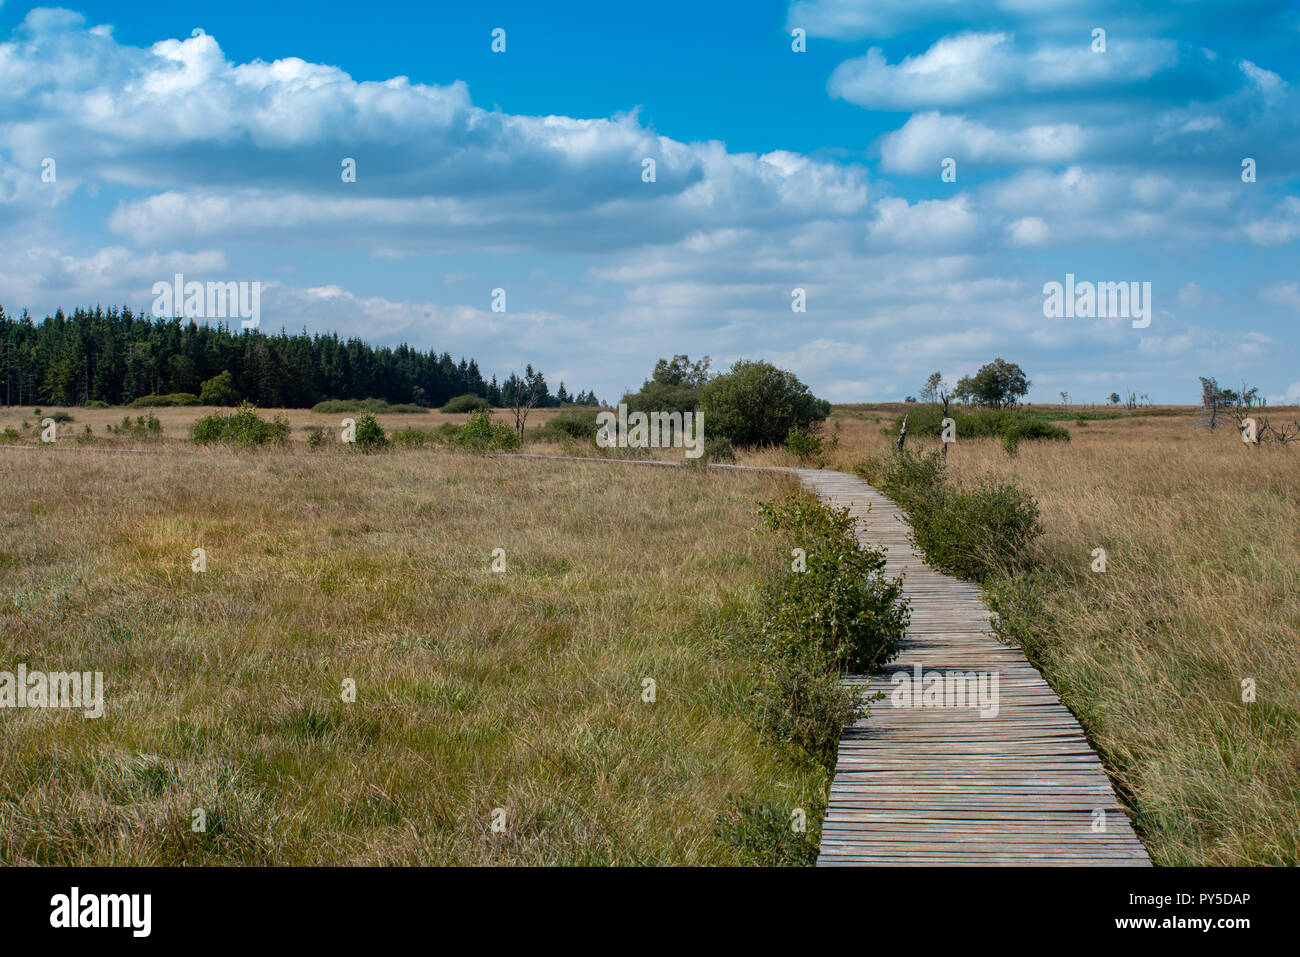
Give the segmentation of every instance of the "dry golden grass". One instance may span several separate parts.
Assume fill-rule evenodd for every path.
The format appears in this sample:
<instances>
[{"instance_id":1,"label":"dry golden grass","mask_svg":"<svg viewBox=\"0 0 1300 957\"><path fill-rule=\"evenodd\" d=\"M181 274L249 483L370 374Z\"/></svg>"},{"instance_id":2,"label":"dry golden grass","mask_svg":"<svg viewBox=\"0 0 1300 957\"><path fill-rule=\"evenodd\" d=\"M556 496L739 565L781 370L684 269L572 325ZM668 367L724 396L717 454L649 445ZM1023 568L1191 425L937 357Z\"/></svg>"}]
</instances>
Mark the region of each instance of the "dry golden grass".
<instances>
[{"instance_id":1,"label":"dry golden grass","mask_svg":"<svg viewBox=\"0 0 1300 957\"><path fill-rule=\"evenodd\" d=\"M712 862L732 859L710 830L727 792L749 792L789 806L817 801L824 775L764 750L736 713L745 666L708 621L751 602L780 551L752 533L754 500L771 497L782 479L763 473L713 473L405 452L373 456L305 452L302 427L341 419L290 410L295 442L288 451L236 454L181 442L203 409L157 409L167 442L100 438L124 410L75 410L61 437L93 425L95 447L0 451L6 494L0 554L5 661L104 669L112 708L99 722L57 714L0 715L0 858L57 862ZM1300 847L1300 449L1246 449L1231 429L1197 430L1193 411L1166 407L1140 416L1065 424L1072 442L1023 443L1013 458L994 440L961 440L948 457L954 478L1011 477L1037 497L1046 531L1035 552L1044 574L1031 654L1098 747L1157 864L1298 863ZM836 407L821 464L847 470L894 441L880 431L901 405ZM200 838L187 831L192 807L216 808L222 834ZM388 431L465 417L380 415ZM741 464L795 465L783 449L739 453ZM572 444L532 442L526 452L595 454ZM509 574L486 572L492 547L507 548ZM510 833L489 833L490 808L507 807ZM640 679L659 679L659 705L640 704ZM30 409L0 410L0 427L35 421ZM187 569L195 545L210 549L206 576ZM342 677L358 680L357 705L337 701ZM1107 573L1088 571L1095 547L1107 549ZM151 448L151 456L101 454L111 447ZM1241 701L1245 678L1255 679L1257 701ZM555 413L535 410L530 429Z\"/></svg>"},{"instance_id":2,"label":"dry golden grass","mask_svg":"<svg viewBox=\"0 0 1300 957\"><path fill-rule=\"evenodd\" d=\"M725 473L475 457L439 451L313 454L301 449L245 452L157 442L149 454L125 455L60 443L58 449L0 448L4 500L0 508L0 669L99 670L105 674L106 714L96 721L65 711L0 709L0 862L63 864L255 863L730 863L737 858L713 833L729 793L809 809L813 821L827 782L823 769L759 741L742 713L749 667L732 640L735 624L788 554L780 538L756 533L755 501L779 495L789 479L765 473ZM196 411L159 410L174 435ZM207 549L207 572L190 571L195 547ZM493 808L506 809L506 833L490 830ZM657 703L641 701L645 677L657 681ZM506 549L506 573L489 571L497 547ZM71 410L79 423L122 415ZM190 830L196 808L207 812L207 833ZM340 700L345 678L356 681L356 703Z\"/></svg>"},{"instance_id":3,"label":"dry golden grass","mask_svg":"<svg viewBox=\"0 0 1300 957\"><path fill-rule=\"evenodd\" d=\"M0 407L0 431L10 427L29 435L45 416L61 411L72 416L73 421L58 426L59 440L76 438L88 424L96 440L102 442L111 440L105 427L119 425L125 415L134 418L155 414L162 427L162 437L169 441L188 441L190 425L203 415L229 413L230 409L209 406L89 409L77 407L40 406L41 415L36 415L33 407ZM322 426L338 430L344 418L357 418L360 413L320 414L303 409L259 409L259 414L268 419L282 414L289 422L294 443L305 443L305 430L312 426ZM423 430L433 430L448 422L462 425L468 420L468 414L448 415L435 410L422 414L379 414L374 417L389 434L408 426ZM528 430L540 426L559 413L559 409L531 409L527 422ZM493 410L493 419L513 426L513 414L508 410Z\"/></svg>"}]
</instances>

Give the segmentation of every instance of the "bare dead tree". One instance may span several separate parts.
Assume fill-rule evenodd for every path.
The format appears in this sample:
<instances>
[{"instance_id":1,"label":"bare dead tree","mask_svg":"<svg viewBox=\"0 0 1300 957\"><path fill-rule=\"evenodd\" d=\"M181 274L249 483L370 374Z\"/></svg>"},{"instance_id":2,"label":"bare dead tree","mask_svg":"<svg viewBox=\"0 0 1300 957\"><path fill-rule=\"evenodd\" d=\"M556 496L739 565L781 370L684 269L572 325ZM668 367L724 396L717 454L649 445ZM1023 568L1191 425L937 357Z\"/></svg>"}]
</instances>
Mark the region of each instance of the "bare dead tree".
<instances>
[{"instance_id":1,"label":"bare dead tree","mask_svg":"<svg viewBox=\"0 0 1300 957\"><path fill-rule=\"evenodd\" d=\"M1245 421L1249 417L1249 407L1242 402L1239 395L1235 402L1230 405L1223 406L1225 414L1231 418L1236 424L1238 433L1241 433L1245 427ZM1213 423L1210 428L1214 428Z\"/></svg>"},{"instance_id":2,"label":"bare dead tree","mask_svg":"<svg viewBox=\"0 0 1300 957\"><path fill-rule=\"evenodd\" d=\"M510 407L514 416L515 429L520 440L522 442L528 414L536 405L539 398L538 376L530 369L522 379L512 372L511 378L515 381Z\"/></svg>"},{"instance_id":3,"label":"bare dead tree","mask_svg":"<svg viewBox=\"0 0 1300 957\"><path fill-rule=\"evenodd\" d=\"M1300 441L1300 419L1274 426L1269 418L1261 414L1265 401L1258 396L1258 387L1248 387L1243 381L1241 390L1233 396L1232 403L1223 405L1225 413L1235 421L1238 433L1245 436L1247 420L1253 420L1255 427L1254 446L1258 449L1265 444L1274 444L1284 447L1293 442Z\"/></svg>"},{"instance_id":4,"label":"bare dead tree","mask_svg":"<svg viewBox=\"0 0 1300 957\"><path fill-rule=\"evenodd\" d=\"M1274 426L1267 417L1260 416L1257 420L1257 446L1268 443L1286 447L1291 443L1300 441L1300 420L1294 420Z\"/></svg>"},{"instance_id":5,"label":"bare dead tree","mask_svg":"<svg viewBox=\"0 0 1300 957\"><path fill-rule=\"evenodd\" d=\"M908 415L905 414L902 421L896 446L896 454L901 453L904 448L907 430L907 423Z\"/></svg>"},{"instance_id":6,"label":"bare dead tree","mask_svg":"<svg viewBox=\"0 0 1300 957\"><path fill-rule=\"evenodd\" d=\"M1282 424L1279 428L1270 426L1270 433L1276 443L1284 447L1293 442L1300 441L1300 420L1292 420L1291 422Z\"/></svg>"}]
</instances>

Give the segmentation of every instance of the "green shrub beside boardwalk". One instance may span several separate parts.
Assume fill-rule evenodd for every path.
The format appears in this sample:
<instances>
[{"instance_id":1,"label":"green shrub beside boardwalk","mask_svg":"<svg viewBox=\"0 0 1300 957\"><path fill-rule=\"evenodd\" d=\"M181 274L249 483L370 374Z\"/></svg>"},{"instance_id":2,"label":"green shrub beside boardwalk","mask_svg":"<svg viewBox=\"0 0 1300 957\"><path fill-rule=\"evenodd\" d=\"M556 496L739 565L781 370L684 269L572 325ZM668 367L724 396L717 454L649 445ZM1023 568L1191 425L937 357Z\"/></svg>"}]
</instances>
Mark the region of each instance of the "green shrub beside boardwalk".
<instances>
[{"instance_id":1,"label":"green shrub beside boardwalk","mask_svg":"<svg viewBox=\"0 0 1300 957\"><path fill-rule=\"evenodd\" d=\"M921 454L906 450L900 453L883 453L857 467L859 474L888 495L908 514L914 542L934 567L967 580L982 582L1000 574L1024 569L1028 545L1042 533L1038 507L1033 497L1013 483L986 480L969 487L956 487L948 481L941 452L934 450Z\"/></svg>"},{"instance_id":2,"label":"green shrub beside boardwalk","mask_svg":"<svg viewBox=\"0 0 1300 957\"><path fill-rule=\"evenodd\" d=\"M873 672L895 656L910 616L901 580L884 577L885 553L860 545L848 509L835 510L806 495L793 495L783 502L759 504L765 527L782 532L797 550L784 573L766 588L757 615L744 640L754 664L750 719L763 736L778 747L792 747L830 772L834 769L841 731L870 710L861 690L841 683L843 674ZM753 864L811 864L816 860L820 820L824 807L802 809L812 828L805 833L791 830L791 809L782 809L741 796L718 818L717 833Z\"/></svg>"}]
</instances>

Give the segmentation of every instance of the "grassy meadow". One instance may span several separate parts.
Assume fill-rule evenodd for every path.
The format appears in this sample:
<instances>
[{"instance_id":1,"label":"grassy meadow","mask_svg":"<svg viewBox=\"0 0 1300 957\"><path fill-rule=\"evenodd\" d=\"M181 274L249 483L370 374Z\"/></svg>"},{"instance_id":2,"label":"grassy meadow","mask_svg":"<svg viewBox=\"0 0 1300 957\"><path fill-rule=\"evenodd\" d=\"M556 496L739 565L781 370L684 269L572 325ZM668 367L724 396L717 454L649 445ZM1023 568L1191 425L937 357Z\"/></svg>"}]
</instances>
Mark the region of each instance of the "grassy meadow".
<instances>
[{"instance_id":1,"label":"grassy meadow","mask_svg":"<svg viewBox=\"0 0 1300 957\"><path fill-rule=\"evenodd\" d=\"M102 445L131 445L141 447L139 443L125 442L107 431L108 426L118 426L125 415L131 419L152 414L159 420L162 440L179 442L188 441L190 425L201 416L232 411L209 406L175 406L148 408L113 407L104 409L46 406L41 407L41 415L35 415L33 407L0 407L0 432L9 427L19 431L30 440L33 429L38 429L41 418L60 412L72 416L72 421L59 425L59 441L74 440L89 426L96 442ZM258 409L263 418L282 416L289 422L293 442L305 442L306 429L317 426L338 430L344 418L359 418L359 413L323 414L304 409L269 409ZM433 410L422 414L380 413L374 417L389 434L408 426L431 432L446 423L462 425L468 420L468 414L446 414ZM559 412L555 409L531 409L527 423L530 432L541 427ZM499 409L493 412L493 420L513 426L513 413Z\"/></svg>"},{"instance_id":2,"label":"grassy meadow","mask_svg":"<svg viewBox=\"0 0 1300 957\"><path fill-rule=\"evenodd\" d=\"M108 441L85 447L60 443L57 448L0 448L0 668L104 671L105 715L95 721L59 709L0 711L0 862L55 864L724 864L739 860L714 831L731 794L807 812L816 829L828 776L820 765L761 741L742 713L750 664L734 645L734 628L764 583L783 570L788 543L757 531L756 502L780 496L790 481L779 475L486 458L437 450L312 454L300 446L242 453L163 440L142 455L111 454ZM202 410L162 410L169 440ZM74 423L121 416L73 409ZM206 549L207 571L190 569L194 548ZM505 572L490 571L495 548L505 549ZM355 703L341 700L345 678L356 682ZM642 701L646 677L657 683L654 703ZM196 808L206 815L206 831L192 830ZM497 808L505 810L501 833L491 829Z\"/></svg>"},{"instance_id":3,"label":"grassy meadow","mask_svg":"<svg viewBox=\"0 0 1300 957\"><path fill-rule=\"evenodd\" d=\"M781 543L754 534L756 501L775 497L790 481L773 473L679 470L476 457L433 448L366 455L307 451L304 429L341 418L291 410L289 447L243 453L188 444L188 424L212 409L161 408L161 441L106 435L127 410L71 410L57 449L0 448L5 493L0 548L0 661L105 670L109 709L98 722L56 713L0 714L0 861L54 863L729 863L737 858L713 831L729 794L749 794L783 807L815 806L826 785L824 770L761 743L739 713L747 669L727 626L781 567ZM1045 533L1032 547L1035 573L989 590L1008 627L1086 728L1157 865L1298 864L1300 849L1300 448L1246 448L1229 422L1207 432L1192 409L1165 406L1103 419L1048 406L1070 442L1025 442L1011 455L994 439L961 440L949 450L948 471L957 482L1010 478L1037 498ZM850 471L895 441L882 430L904 406L836 406L815 464ZM533 433L554 411L532 412L525 453L599 455L597 450ZM466 420L433 413L378 416L388 431ZM740 465L796 465L788 451L736 451ZM31 409L4 409L0 428L36 423ZM190 832L190 813L209 808L208 834ZM96 441L87 448L62 441L90 424ZM208 549L208 572L189 571L192 548ZM506 548L507 573L487 570L495 547ZM658 703L640 701L645 676L657 679ZM356 680L357 703L339 702L343 678ZM507 832L493 834L490 813L506 808ZM1106 549L1107 571L1091 572L1092 551ZM1256 701L1242 702L1242 680L1254 679ZM909 447L937 447L937 440L909 438Z\"/></svg>"}]
</instances>

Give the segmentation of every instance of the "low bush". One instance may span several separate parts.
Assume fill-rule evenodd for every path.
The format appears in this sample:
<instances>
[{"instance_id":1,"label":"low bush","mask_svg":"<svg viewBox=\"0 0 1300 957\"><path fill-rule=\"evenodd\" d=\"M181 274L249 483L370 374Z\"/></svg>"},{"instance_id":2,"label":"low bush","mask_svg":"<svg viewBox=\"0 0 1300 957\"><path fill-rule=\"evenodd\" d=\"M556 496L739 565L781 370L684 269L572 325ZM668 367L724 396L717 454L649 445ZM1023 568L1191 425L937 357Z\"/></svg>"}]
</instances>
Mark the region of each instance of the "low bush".
<instances>
[{"instance_id":1,"label":"low bush","mask_svg":"<svg viewBox=\"0 0 1300 957\"><path fill-rule=\"evenodd\" d=\"M924 551L928 561L939 569L972 581L983 581L994 574L1012 571L1022 566L1025 549L1042 531L1037 504L1031 495L1014 484L985 480L968 490L947 491L911 515L915 542Z\"/></svg>"},{"instance_id":2,"label":"low bush","mask_svg":"<svg viewBox=\"0 0 1300 957\"><path fill-rule=\"evenodd\" d=\"M951 410L949 415L954 420L957 438L1001 438L1010 433L1016 433L1015 444L1022 439L1038 440L1042 439L1069 441L1070 435L1068 429L1052 424L1042 413L1021 409L978 409L971 412ZM909 436L941 437L943 414L940 406L928 405L909 410L906 415ZM904 417L900 416L884 429L886 434L897 435Z\"/></svg>"},{"instance_id":3,"label":"low bush","mask_svg":"<svg viewBox=\"0 0 1300 957\"><path fill-rule=\"evenodd\" d=\"M212 414L201 418L192 423L190 430L191 440L197 444L206 444L220 441L223 437L226 417L218 414Z\"/></svg>"},{"instance_id":4,"label":"low bush","mask_svg":"<svg viewBox=\"0 0 1300 957\"><path fill-rule=\"evenodd\" d=\"M421 448L437 440L433 432L420 430L410 426L406 426L400 430L394 432L391 438L392 444L404 448Z\"/></svg>"},{"instance_id":5,"label":"low bush","mask_svg":"<svg viewBox=\"0 0 1300 957\"><path fill-rule=\"evenodd\" d=\"M871 673L893 658L910 618L901 579L889 579L884 576L885 552L861 546L855 534L855 523L847 508L835 510L809 498L795 497L783 503L759 505L767 527L791 530L803 549L803 570L792 571L764 601L761 632L766 642L780 655L806 652L825 659L836 672Z\"/></svg>"},{"instance_id":6,"label":"low bush","mask_svg":"<svg viewBox=\"0 0 1300 957\"><path fill-rule=\"evenodd\" d=\"M239 448L271 444L282 445L287 441L290 429L287 419L282 415L270 421L261 418L252 404L245 401L229 414L216 413L199 419L191 425L191 440L199 444L223 442Z\"/></svg>"},{"instance_id":7,"label":"low bush","mask_svg":"<svg viewBox=\"0 0 1300 957\"><path fill-rule=\"evenodd\" d=\"M460 414L491 409L490 404L486 399L480 396L469 394L453 397L441 407L440 412L446 414Z\"/></svg>"},{"instance_id":8,"label":"low bush","mask_svg":"<svg viewBox=\"0 0 1300 957\"><path fill-rule=\"evenodd\" d=\"M1013 435L1017 439L1070 441L1070 431L1062 426L1054 425L1035 416L1028 416L1024 418L1016 419L999 425L1000 432L1003 437Z\"/></svg>"},{"instance_id":9,"label":"low bush","mask_svg":"<svg viewBox=\"0 0 1300 957\"><path fill-rule=\"evenodd\" d=\"M325 400L314 405L311 409L312 413L325 414L363 413L378 414L424 414L430 412L427 408L414 404L389 404L386 400L374 398L366 399L339 399Z\"/></svg>"},{"instance_id":10,"label":"low bush","mask_svg":"<svg viewBox=\"0 0 1300 957\"><path fill-rule=\"evenodd\" d=\"M378 399L355 400L349 399L333 399L319 402L311 407L311 412L319 414L332 414L355 413L363 411L385 411L389 405L386 401Z\"/></svg>"},{"instance_id":11,"label":"low bush","mask_svg":"<svg viewBox=\"0 0 1300 957\"><path fill-rule=\"evenodd\" d=\"M325 447L329 442L333 435L333 431L329 427L317 425L311 425L304 427L307 434L307 444L310 449L319 449Z\"/></svg>"},{"instance_id":12,"label":"low bush","mask_svg":"<svg viewBox=\"0 0 1300 957\"><path fill-rule=\"evenodd\" d=\"M939 436L942 431L942 410L939 406L926 405L908 409L905 414L897 417L882 428L882 433L888 435L897 435L904 420L906 420L909 435L920 435Z\"/></svg>"},{"instance_id":13,"label":"low bush","mask_svg":"<svg viewBox=\"0 0 1300 957\"><path fill-rule=\"evenodd\" d=\"M954 488L948 483L941 455L937 450L921 455L905 450L901 453L885 453L859 467L858 472L896 501L908 514L913 540L934 567L969 580L981 582L996 574L1012 572L1024 566L1028 547L1042 532L1037 503L1030 494L1012 483L984 480L969 488Z\"/></svg>"},{"instance_id":14,"label":"low bush","mask_svg":"<svg viewBox=\"0 0 1300 957\"><path fill-rule=\"evenodd\" d=\"M1014 456L1018 453L1020 442L1023 437L1021 430L1016 426L1003 433L1001 440L1001 444L1005 452L1010 456Z\"/></svg>"},{"instance_id":15,"label":"low bush","mask_svg":"<svg viewBox=\"0 0 1300 957\"><path fill-rule=\"evenodd\" d=\"M287 441L289 430L287 419L282 415L270 421L264 420L258 415L254 406L249 402L245 401L228 417L222 439L237 447L245 447L269 444L282 445Z\"/></svg>"},{"instance_id":16,"label":"low bush","mask_svg":"<svg viewBox=\"0 0 1300 957\"><path fill-rule=\"evenodd\" d=\"M801 464L805 464L818 458L822 453L822 439L816 432L816 425L807 428L797 427L791 428L787 434L784 445L787 451Z\"/></svg>"},{"instance_id":17,"label":"low bush","mask_svg":"<svg viewBox=\"0 0 1300 957\"><path fill-rule=\"evenodd\" d=\"M513 449L519 445L518 434L507 425L492 420L491 411L472 412L467 423L459 429L454 440L455 444L464 449L480 453Z\"/></svg>"},{"instance_id":18,"label":"low bush","mask_svg":"<svg viewBox=\"0 0 1300 957\"><path fill-rule=\"evenodd\" d=\"M65 423L74 421L73 416L65 411L58 410L49 413L44 417L52 419L55 423Z\"/></svg>"},{"instance_id":19,"label":"low bush","mask_svg":"<svg viewBox=\"0 0 1300 957\"><path fill-rule=\"evenodd\" d=\"M761 660L756 667L756 682L753 703L755 728L769 740L798 748L828 770L834 768L842 729L867 714L868 708L860 691L841 682L839 673L830 667L827 661L814 656L796 655Z\"/></svg>"},{"instance_id":20,"label":"low bush","mask_svg":"<svg viewBox=\"0 0 1300 957\"><path fill-rule=\"evenodd\" d=\"M173 393L169 394L140 396L128 404L134 408L192 406L199 405L200 401L198 396L190 393Z\"/></svg>"},{"instance_id":21,"label":"low bush","mask_svg":"<svg viewBox=\"0 0 1300 957\"><path fill-rule=\"evenodd\" d=\"M734 449L730 441L723 437L706 436L704 447L704 453L702 457L706 463L711 462L734 464L736 460Z\"/></svg>"},{"instance_id":22,"label":"low bush","mask_svg":"<svg viewBox=\"0 0 1300 957\"><path fill-rule=\"evenodd\" d=\"M859 545L848 509L834 510L808 496L793 496L782 503L760 503L760 513L767 528L784 530L803 552L784 575L765 590L751 639L755 661L754 724L766 738L799 748L829 769L833 768L841 730L867 710L860 691L840 683L841 673L875 671L895 655L910 616L901 581L884 578L884 553Z\"/></svg>"},{"instance_id":23,"label":"low bush","mask_svg":"<svg viewBox=\"0 0 1300 957\"><path fill-rule=\"evenodd\" d=\"M119 426L107 425L106 429L110 434L126 436L139 439L154 439L161 438L162 429L160 420L150 412L148 415L137 416L133 421L129 416L124 416Z\"/></svg>"},{"instance_id":24,"label":"low bush","mask_svg":"<svg viewBox=\"0 0 1300 957\"><path fill-rule=\"evenodd\" d=\"M595 442L597 413L597 409L572 409L561 413L547 421L542 430L549 436L569 438L578 441Z\"/></svg>"},{"instance_id":25,"label":"low bush","mask_svg":"<svg viewBox=\"0 0 1300 957\"><path fill-rule=\"evenodd\" d=\"M731 796L728 810L718 815L715 832L721 841L734 849L745 863L757 866L810 866L815 863L819 848L818 832L795 829L796 811L792 808L779 808L767 802L759 802L747 796L737 798ZM808 809L803 809L805 826L810 815Z\"/></svg>"},{"instance_id":26,"label":"low bush","mask_svg":"<svg viewBox=\"0 0 1300 957\"><path fill-rule=\"evenodd\" d=\"M355 420L355 432L353 445L367 453L386 447L388 443L388 439L384 429L379 424L372 413L364 413Z\"/></svg>"},{"instance_id":27,"label":"low bush","mask_svg":"<svg viewBox=\"0 0 1300 957\"><path fill-rule=\"evenodd\" d=\"M105 401L97 399L91 399L84 404L84 408L89 409L105 409L110 408L110 404Z\"/></svg>"},{"instance_id":28,"label":"low bush","mask_svg":"<svg viewBox=\"0 0 1300 957\"><path fill-rule=\"evenodd\" d=\"M909 449L897 454L884 452L858 465L856 471L871 484L887 494L905 511L910 511L916 504L917 500L935 493L941 489L945 480L944 461L940 452L936 450L918 454Z\"/></svg>"},{"instance_id":29,"label":"low bush","mask_svg":"<svg viewBox=\"0 0 1300 957\"><path fill-rule=\"evenodd\" d=\"M218 406L234 406L239 402L239 396L234 386L233 375L226 370L201 383L199 396L200 404Z\"/></svg>"}]
</instances>

